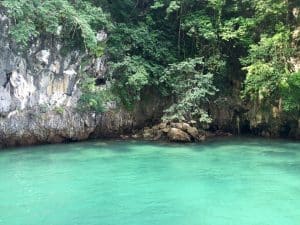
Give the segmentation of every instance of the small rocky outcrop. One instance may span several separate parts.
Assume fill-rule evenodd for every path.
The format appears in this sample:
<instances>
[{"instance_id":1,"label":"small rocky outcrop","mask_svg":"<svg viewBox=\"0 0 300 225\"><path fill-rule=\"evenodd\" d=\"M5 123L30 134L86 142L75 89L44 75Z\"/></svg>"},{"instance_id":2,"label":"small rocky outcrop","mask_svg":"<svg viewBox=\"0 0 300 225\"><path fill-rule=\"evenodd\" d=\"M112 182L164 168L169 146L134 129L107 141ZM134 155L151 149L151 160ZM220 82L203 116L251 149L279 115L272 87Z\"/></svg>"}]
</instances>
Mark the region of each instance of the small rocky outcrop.
<instances>
[{"instance_id":1,"label":"small rocky outcrop","mask_svg":"<svg viewBox=\"0 0 300 225\"><path fill-rule=\"evenodd\" d=\"M144 128L141 134L137 134L132 137L134 138L141 138L147 140L167 140L173 142L187 142L200 141L204 141L208 135L208 133L199 129L195 127L193 121L190 122L192 123L177 122L179 123L167 123L163 122L150 128L148 127Z\"/></svg>"}]
</instances>

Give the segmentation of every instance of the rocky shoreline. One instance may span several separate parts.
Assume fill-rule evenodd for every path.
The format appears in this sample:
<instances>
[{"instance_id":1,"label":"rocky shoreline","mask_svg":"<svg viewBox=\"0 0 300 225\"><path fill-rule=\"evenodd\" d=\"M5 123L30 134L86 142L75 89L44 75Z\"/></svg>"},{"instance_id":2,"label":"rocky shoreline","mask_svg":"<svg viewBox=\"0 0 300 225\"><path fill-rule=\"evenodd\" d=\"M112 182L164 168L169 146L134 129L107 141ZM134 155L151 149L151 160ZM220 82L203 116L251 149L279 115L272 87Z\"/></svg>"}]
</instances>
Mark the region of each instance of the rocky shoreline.
<instances>
[{"instance_id":1,"label":"rocky shoreline","mask_svg":"<svg viewBox=\"0 0 300 225\"><path fill-rule=\"evenodd\" d=\"M70 143L94 140L103 140L148 141L185 144L186 143L201 143L218 138L224 138L237 137L235 134L223 131L222 130L212 131L203 130L196 127L196 123L194 121L188 122L162 122L150 127L145 127L141 129L135 129L136 123L128 117L127 121L123 120L121 114L115 115L109 113L101 116L97 115L87 117L79 119L77 123L84 123L85 129L79 128L63 129L60 130L56 128L51 129L47 126L43 128L45 132L41 133L31 132L33 133L23 133L20 131L18 136L11 134L11 136L3 140L3 133L0 132L0 150L5 148L49 144ZM254 135L251 137L272 138L273 137L265 137ZM66 121L62 121L62 124L66 125ZM294 141L299 139L290 138ZM119 117L119 121L115 119ZM92 117L93 122L90 121Z\"/></svg>"},{"instance_id":2,"label":"rocky shoreline","mask_svg":"<svg viewBox=\"0 0 300 225\"><path fill-rule=\"evenodd\" d=\"M181 143L196 142L203 142L209 138L218 137L228 137L233 135L230 133L221 131L211 132L199 129L195 126L197 122L191 121L190 123L182 122L162 122L158 124L151 127L146 127L139 131L138 131L131 135L121 135L120 137L125 140L132 139L140 140L155 141L160 141L177 142Z\"/></svg>"},{"instance_id":3,"label":"rocky shoreline","mask_svg":"<svg viewBox=\"0 0 300 225\"><path fill-rule=\"evenodd\" d=\"M107 102L111 106L107 112L97 114L92 112L79 112L76 107L82 93L80 89L81 74L85 53L77 50L72 50L66 54L62 54L62 44L60 39L49 39L45 37L37 39L26 52L21 51L11 38L9 34L11 23L4 11L0 9L0 148L11 146L18 146L79 141L98 138L112 138L150 140L162 140L174 142L201 142L211 137L230 136L234 134L243 134L247 133L268 138L277 138L282 137L300 140L300 118L291 118L282 114L280 107L269 108L268 112L260 112L255 105L244 105L238 94L230 96L220 97L212 101L207 110L211 116L212 122L208 131L200 129L195 121L179 122L158 122L169 100L156 95L155 90L148 90L146 94L147 99L142 99L133 111L128 112L113 102ZM106 64L106 55L93 59L90 65L84 66L84 70L89 72L96 80L100 78L105 80ZM107 33L100 31L98 35L101 39L106 39ZM299 68L299 59L293 59L295 67ZM238 84L232 91L239 93L240 89ZM293 36L298 37L298 28ZM99 84L104 89L107 84Z\"/></svg>"}]
</instances>

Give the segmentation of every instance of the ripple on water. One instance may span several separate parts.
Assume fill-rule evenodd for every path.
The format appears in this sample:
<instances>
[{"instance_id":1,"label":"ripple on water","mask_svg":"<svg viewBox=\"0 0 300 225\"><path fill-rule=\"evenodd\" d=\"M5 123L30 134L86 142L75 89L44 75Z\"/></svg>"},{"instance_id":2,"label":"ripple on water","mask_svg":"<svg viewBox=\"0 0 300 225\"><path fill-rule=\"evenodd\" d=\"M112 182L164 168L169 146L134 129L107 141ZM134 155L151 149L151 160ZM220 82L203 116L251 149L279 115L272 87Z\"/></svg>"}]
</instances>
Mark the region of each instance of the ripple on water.
<instances>
[{"instance_id":1,"label":"ripple on water","mask_svg":"<svg viewBox=\"0 0 300 225\"><path fill-rule=\"evenodd\" d=\"M0 225L39 225L43 224L60 225L104 225L162 225L284 225L297 225L300 219L300 143L295 142L258 139L222 139L201 144L187 144L183 145L163 143L112 141L96 141L73 144L51 145L13 149L0 152Z\"/></svg>"}]
</instances>

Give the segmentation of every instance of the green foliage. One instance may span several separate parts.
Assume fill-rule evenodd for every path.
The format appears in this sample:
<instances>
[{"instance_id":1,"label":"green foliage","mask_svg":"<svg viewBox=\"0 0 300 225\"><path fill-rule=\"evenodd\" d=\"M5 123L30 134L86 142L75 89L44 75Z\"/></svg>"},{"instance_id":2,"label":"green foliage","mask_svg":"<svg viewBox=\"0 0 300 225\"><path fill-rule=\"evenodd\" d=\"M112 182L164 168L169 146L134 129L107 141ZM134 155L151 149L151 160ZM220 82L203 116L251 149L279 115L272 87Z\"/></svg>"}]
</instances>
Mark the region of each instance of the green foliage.
<instances>
[{"instance_id":1,"label":"green foliage","mask_svg":"<svg viewBox=\"0 0 300 225\"><path fill-rule=\"evenodd\" d=\"M176 1L170 1L169 5L166 10L166 13L169 14L170 14L179 10L180 8L180 1L174 0Z\"/></svg>"},{"instance_id":2,"label":"green foliage","mask_svg":"<svg viewBox=\"0 0 300 225\"><path fill-rule=\"evenodd\" d=\"M300 115L300 72L296 73L293 73L288 76L286 80L281 82L281 93L283 100L283 109L287 112L291 113L296 116L297 120Z\"/></svg>"},{"instance_id":3,"label":"green foliage","mask_svg":"<svg viewBox=\"0 0 300 225\"><path fill-rule=\"evenodd\" d=\"M288 6L288 1L282 0L254 0L255 13L256 19L260 22L267 20L269 23L271 18L276 20L272 22L280 22L277 20L280 20L282 16L285 17L288 10L289 4Z\"/></svg>"},{"instance_id":4,"label":"green foliage","mask_svg":"<svg viewBox=\"0 0 300 225\"><path fill-rule=\"evenodd\" d=\"M78 102L78 110L82 112L93 112L100 113L105 111L105 104L110 98L110 96L107 90L102 89L102 88L98 86L97 87L94 79L85 74L82 78L81 85L81 91L82 93Z\"/></svg>"},{"instance_id":5,"label":"green foliage","mask_svg":"<svg viewBox=\"0 0 300 225\"><path fill-rule=\"evenodd\" d=\"M58 106L54 108L54 111L58 114L62 115L64 113L65 109L63 107L59 106Z\"/></svg>"},{"instance_id":6,"label":"green foliage","mask_svg":"<svg viewBox=\"0 0 300 225\"><path fill-rule=\"evenodd\" d=\"M31 21L22 21L15 25L14 29L11 30L10 33L14 38L15 41L23 46L27 46L29 39L29 37L33 38L38 36L39 34L36 29L35 24Z\"/></svg>"},{"instance_id":7,"label":"green foliage","mask_svg":"<svg viewBox=\"0 0 300 225\"><path fill-rule=\"evenodd\" d=\"M42 35L50 35L63 40L68 49L85 47L98 58L105 54L109 57L108 74L111 85L111 91L129 110L146 97L147 90L154 89L162 96L172 98L171 105L165 112L165 118L184 120L194 118L209 124L210 119L205 107L215 95L225 95L232 94L232 81L243 83L242 95L246 101L270 106L282 101L283 110L296 116L299 111L299 75L295 73L289 62L294 53L291 44L291 35L292 25L290 7L296 1L276 0L146 0L141 1L131 0L75 0L2 0L1 5L5 7L14 24L11 34L19 44L26 45L35 38ZM80 100L82 110L103 111L108 94L94 84L94 78L86 77L82 82L83 95ZM103 29L110 31L107 43L97 43L96 32ZM58 33L60 27L62 32Z\"/></svg>"},{"instance_id":8,"label":"green foliage","mask_svg":"<svg viewBox=\"0 0 300 225\"><path fill-rule=\"evenodd\" d=\"M207 113L203 108L203 105L209 101L209 96L213 96L217 90L216 89L213 84L213 74L209 73L204 73L205 69L205 64L202 58L193 58L179 63L170 65L170 67L166 69L160 80L164 83L169 86L172 93L173 100L175 100L171 107L166 110L165 118L171 120L177 119L178 120L183 120L183 121L196 118L202 123L209 123L211 122L210 118Z\"/></svg>"},{"instance_id":9,"label":"green foliage","mask_svg":"<svg viewBox=\"0 0 300 225\"><path fill-rule=\"evenodd\" d=\"M156 1L155 0L154 5L151 6L151 9L156 9L163 8L165 5L162 0L160 1Z\"/></svg>"},{"instance_id":10,"label":"green foliage","mask_svg":"<svg viewBox=\"0 0 300 225\"><path fill-rule=\"evenodd\" d=\"M174 52L172 49L172 44L164 35L161 31L152 29L145 23L140 23L137 25L126 24L122 23L118 24L117 28L112 33L108 42L108 52L110 56L112 61L118 61L126 56L138 55L150 61L164 65L170 62L174 61Z\"/></svg>"},{"instance_id":11,"label":"green foliage","mask_svg":"<svg viewBox=\"0 0 300 225\"><path fill-rule=\"evenodd\" d=\"M11 34L18 43L23 46L27 46L31 40L41 35L52 35L66 39L78 36L81 40L86 49L92 50L97 49L96 31L101 29L110 28L111 26L106 14L102 10L100 7L96 7L92 2L81 0L76 1L60 0L46 0L42 1L38 0L3 0L0 4L5 7L9 15L13 20L14 25L11 31ZM58 33L61 26L62 34Z\"/></svg>"},{"instance_id":12,"label":"green foliage","mask_svg":"<svg viewBox=\"0 0 300 225\"><path fill-rule=\"evenodd\" d=\"M139 25L133 25L129 26L122 23L113 32L107 44L107 51L110 56L109 73L111 80L114 80L113 85L113 90L127 109L133 109L135 103L140 101L143 96L143 92L147 87L152 86L156 87L162 91L159 81L160 74L168 64L175 61L173 47L171 42L162 36L161 32L157 30L152 30L144 23L139 23Z\"/></svg>"},{"instance_id":13,"label":"green foliage","mask_svg":"<svg viewBox=\"0 0 300 225\"><path fill-rule=\"evenodd\" d=\"M288 62L293 53L293 50L291 46L290 35L288 31L284 29L270 37L264 35L258 44L252 45L250 46L249 55L242 60L244 65L246 65L245 69L247 72L247 77L245 81L245 88L243 92L244 96L249 96L253 100L258 100L266 102L271 103L277 100L280 96L280 86L281 82L287 78L291 74Z\"/></svg>"},{"instance_id":14,"label":"green foliage","mask_svg":"<svg viewBox=\"0 0 300 225\"><path fill-rule=\"evenodd\" d=\"M146 69L144 60L139 57L131 57L127 56L129 57L125 57L123 61L118 63L114 63L111 67L111 72L113 77L118 77L118 82L115 83L113 89L119 96L122 102L128 109L132 109L135 102L141 100L141 92L144 87L149 83L149 74Z\"/></svg>"},{"instance_id":15,"label":"green foliage","mask_svg":"<svg viewBox=\"0 0 300 225\"><path fill-rule=\"evenodd\" d=\"M251 18L248 18L238 17L236 18L230 19L225 21L221 29L221 35L220 33L221 38L225 41L231 41L233 40L242 42L243 44L247 46L251 44L252 42L251 37L248 32L252 30L255 25L255 21Z\"/></svg>"},{"instance_id":16,"label":"green foliage","mask_svg":"<svg viewBox=\"0 0 300 225\"><path fill-rule=\"evenodd\" d=\"M96 47L93 51L94 55L98 58L103 56L105 53L106 46L106 42L98 42Z\"/></svg>"},{"instance_id":17,"label":"green foliage","mask_svg":"<svg viewBox=\"0 0 300 225\"><path fill-rule=\"evenodd\" d=\"M118 27L111 35L108 46L108 51L111 57L110 74L114 81L115 89L125 105L132 105L143 98L143 90L150 86L154 87L164 95L173 97L172 105L166 112L166 117L179 119L197 117L204 121L209 122L209 117L203 107L216 93L216 86L221 90L220 94L228 92L226 83L230 83L233 76L232 72L243 76L242 66L248 75L244 83L243 97L250 97L249 101L265 101L270 103L280 97L280 81L292 72L288 62L292 54L290 43L290 28L287 23L288 13L288 6L285 0L266 1L258 0L231 1L217 0L200 1L190 0L158 0L154 1L142 1L136 4L133 9L124 10L133 1L117 2L123 14L133 12L130 17L118 18ZM244 76L234 78L242 81ZM118 10L114 7L115 15ZM242 65L238 59L241 58Z\"/></svg>"},{"instance_id":18,"label":"green foliage","mask_svg":"<svg viewBox=\"0 0 300 225\"><path fill-rule=\"evenodd\" d=\"M201 37L207 40L213 41L216 40L217 36L216 31L212 22L212 18L207 15L201 11L194 13L185 17L182 25L182 29L186 32L188 36L193 37Z\"/></svg>"}]
</instances>

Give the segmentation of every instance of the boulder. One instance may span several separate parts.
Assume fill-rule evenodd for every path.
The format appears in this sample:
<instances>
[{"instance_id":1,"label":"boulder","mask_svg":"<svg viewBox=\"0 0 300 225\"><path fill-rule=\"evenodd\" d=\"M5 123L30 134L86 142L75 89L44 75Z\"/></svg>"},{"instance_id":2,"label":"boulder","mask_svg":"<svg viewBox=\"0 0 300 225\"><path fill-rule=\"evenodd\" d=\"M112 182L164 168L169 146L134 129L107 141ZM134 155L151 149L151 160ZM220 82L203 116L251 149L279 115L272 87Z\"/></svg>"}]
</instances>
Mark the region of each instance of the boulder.
<instances>
[{"instance_id":1,"label":"boulder","mask_svg":"<svg viewBox=\"0 0 300 225\"><path fill-rule=\"evenodd\" d=\"M191 140L190 136L185 132L177 128L171 128L168 133L168 137L170 141L177 142L190 142Z\"/></svg>"},{"instance_id":2,"label":"boulder","mask_svg":"<svg viewBox=\"0 0 300 225\"><path fill-rule=\"evenodd\" d=\"M159 140L163 139L163 135L164 133L160 130L158 130L155 134L155 138L154 136L153 140Z\"/></svg>"},{"instance_id":3,"label":"boulder","mask_svg":"<svg viewBox=\"0 0 300 225\"><path fill-rule=\"evenodd\" d=\"M171 129L167 127L167 128L162 129L163 134L164 133L168 133L170 130Z\"/></svg>"},{"instance_id":4,"label":"boulder","mask_svg":"<svg viewBox=\"0 0 300 225\"><path fill-rule=\"evenodd\" d=\"M196 140L200 139L199 138L199 132L197 128L193 127L188 127L188 129L186 130L188 134L194 138Z\"/></svg>"},{"instance_id":5,"label":"boulder","mask_svg":"<svg viewBox=\"0 0 300 225\"><path fill-rule=\"evenodd\" d=\"M167 128L167 123L161 123L158 125L160 130L161 128L162 130L166 128Z\"/></svg>"},{"instance_id":6,"label":"boulder","mask_svg":"<svg viewBox=\"0 0 300 225\"><path fill-rule=\"evenodd\" d=\"M142 137L142 135L137 133L137 134L132 135L131 137L134 139L141 139Z\"/></svg>"},{"instance_id":7,"label":"boulder","mask_svg":"<svg viewBox=\"0 0 300 225\"><path fill-rule=\"evenodd\" d=\"M170 126L174 128L176 128L182 130L183 128L182 123L171 123Z\"/></svg>"},{"instance_id":8,"label":"boulder","mask_svg":"<svg viewBox=\"0 0 300 225\"><path fill-rule=\"evenodd\" d=\"M145 130L143 134L143 138L147 140L150 140L154 138L154 136L151 130Z\"/></svg>"},{"instance_id":9,"label":"boulder","mask_svg":"<svg viewBox=\"0 0 300 225\"><path fill-rule=\"evenodd\" d=\"M120 135L120 138L124 140L126 140L130 139L130 136L128 135Z\"/></svg>"},{"instance_id":10,"label":"boulder","mask_svg":"<svg viewBox=\"0 0 300 225\"><path fill-rule=\"evenodd\" d=\"M189 130L187 129L193 128L187 123L182 123L182 127L181 125L182 129L182 130L187 131Z\"/></svg>"},{"instance_id":11,"label":"boulder","mask_svg":"<svg viewBox=\"0 0 300 225\"><path fill-rule=\"evenodd\" d=\"M199 135L198 137L198 141L202 141L201 142L206 140L206 136L204 135Z\"/></svg>"},{"instance_id":12,"label":"boulder","mask_svg":"<svg viewBox=\"0 0 300 225\"><path fill-rule=\"evenodd\" d=\"M193 125L197 124L197 122L195 120L191 120L189 123Z\"/></svg>"}]
</instances>

